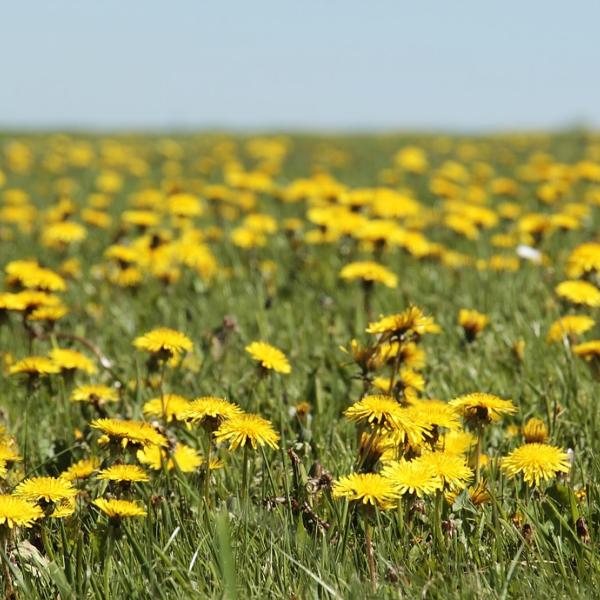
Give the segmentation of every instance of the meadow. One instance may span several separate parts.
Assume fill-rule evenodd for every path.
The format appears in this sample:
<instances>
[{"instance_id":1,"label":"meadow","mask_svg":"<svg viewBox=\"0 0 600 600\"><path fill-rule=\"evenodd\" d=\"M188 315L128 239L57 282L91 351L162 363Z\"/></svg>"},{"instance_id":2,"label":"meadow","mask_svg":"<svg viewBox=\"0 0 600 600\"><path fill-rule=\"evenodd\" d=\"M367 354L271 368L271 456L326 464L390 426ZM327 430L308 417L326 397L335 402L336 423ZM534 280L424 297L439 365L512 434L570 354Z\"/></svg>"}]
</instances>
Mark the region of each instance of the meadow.
<instances>
[{"instance_id":1,"label":"meadow","mask_svg":"<svg viewBox=\"0 0 600 600\"><path fill-rule=\"evenodd\" d=\"M445 135L325 136L4 134L0 135L0 471L0 590L6 598L455 598L594 597L600 584L599 536L598 386L600 375L600 136L587 132L549 133L538 132L466 137Z\"/></svg>"}]
</instances>

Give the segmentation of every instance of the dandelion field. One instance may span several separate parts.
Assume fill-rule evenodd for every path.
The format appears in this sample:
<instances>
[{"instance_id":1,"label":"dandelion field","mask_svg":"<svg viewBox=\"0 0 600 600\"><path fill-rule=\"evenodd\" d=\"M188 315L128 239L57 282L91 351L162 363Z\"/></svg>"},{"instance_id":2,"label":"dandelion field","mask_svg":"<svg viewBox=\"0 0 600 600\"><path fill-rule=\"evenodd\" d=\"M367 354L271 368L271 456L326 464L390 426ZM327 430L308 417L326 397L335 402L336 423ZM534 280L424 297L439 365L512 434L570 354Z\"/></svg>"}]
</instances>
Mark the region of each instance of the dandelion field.
<instances>
[{"instance_id":1,"label":"dandelion field","mask_svg":"<svg viewBox=\"0 0 600 600\"><path fill-rule=\"evenodd\" d=\"M327 598L403 597L448 598L593 597L600 583L597 400L600 370L600 136L575 132L464 137L411 135L325 137L307 136L238 137L215 134L167 136L0 135L0 380L0 590L6 598Z\"/></svg>"}]
</instances>

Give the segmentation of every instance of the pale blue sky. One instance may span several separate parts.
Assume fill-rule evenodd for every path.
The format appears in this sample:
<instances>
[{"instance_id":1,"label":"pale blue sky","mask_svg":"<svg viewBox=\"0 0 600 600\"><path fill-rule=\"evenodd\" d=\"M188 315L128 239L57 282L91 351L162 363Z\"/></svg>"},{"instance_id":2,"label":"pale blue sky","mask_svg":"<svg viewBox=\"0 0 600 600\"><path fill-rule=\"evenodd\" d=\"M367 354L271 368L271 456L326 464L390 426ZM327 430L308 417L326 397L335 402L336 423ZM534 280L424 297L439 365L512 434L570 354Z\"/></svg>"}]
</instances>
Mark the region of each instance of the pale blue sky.
<instances>
[{"instance_id":1,"label":"pale blue sky","mask_svg":"<svg viewBox=\"0 0 600 600\"><path fill-rule=\"evenodd\" d=\"M5 0L0 8L0 126L93 127L191 127L347 129L368 128L476 130L480 129L562 127L578 123L600 127L600 0L417 1L367 0L237 0L163 0Z\"/></svg>"}]
</instances>

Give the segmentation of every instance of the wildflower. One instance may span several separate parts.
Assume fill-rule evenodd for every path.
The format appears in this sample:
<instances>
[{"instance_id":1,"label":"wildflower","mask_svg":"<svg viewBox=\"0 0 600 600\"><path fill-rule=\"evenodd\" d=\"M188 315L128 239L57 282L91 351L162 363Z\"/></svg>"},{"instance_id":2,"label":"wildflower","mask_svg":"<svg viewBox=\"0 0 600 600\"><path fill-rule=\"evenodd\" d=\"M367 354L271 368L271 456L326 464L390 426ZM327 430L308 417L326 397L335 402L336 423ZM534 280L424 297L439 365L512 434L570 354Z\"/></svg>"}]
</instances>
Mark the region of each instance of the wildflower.
<instances>
[{"instance_id":1,"label":"wildflower","mask_svg":"<svg viewBox=\"0 0 600 600\"><path fill-rule=\"evenodd\" d=\"M467 465L464 457L446 452L429 452L417 458L413 462L432 469L439 479L443 487L453 490L466 488L467 483L473 476L473 472Z\"/></svg>"},{"instance_id":2,"label":"wildflower","mask_svg":"<svg viewBox=\"0 0 600 600\"><path fill-rule=\"evenodd\" d=\"M122 420L107 418L93 420L90 426L94 429L98 429L110 439L120 442L124 449L129 444L145 447L149 445L166 446L167 442L166 438L147 423L139 421Z\"/></svg>"},{"instance_id":3,"label":"wildflower","mask_svg":"<svg viewBox=\"0 0 600 600\"><path fill-rule=\"evenodd\" d=\"M10 529L17 527L31 527L35 521L43 517L42 509L38 506L22 498L9 495L0 495L0 526L5 525Z\"/></svg>"},{"instance_id":4,"label":"wildflower","mask_svg":"<svg viewBox=\"0 0 600 600\"><path fill-rule=\"evenodd\" d=\"M183 444L177 444L173 450L168 452L156 446L149 446L142 449L137 452L137 459L143 464L147 465L154 470L161 470L165 465L167 470L171 470L176 466L182 472L193 472L204 463L204 459L199 455L195 449ZM210 470L221 468L224 464L217 457L210 460Z\"/></svg>"},{"instance_id":5,"label":"wildflower","mask_svg":"<svg viewBox=\"0 0 600 600\"><path fill-rule=\"evenodd\" d=\"M427 155L423 149L415 146L406 146L397 152L394 158L395 162L403 169L411 173L418 174L422 174L428 167Z\"/></svg>"},{"instance_id":6,"label":"wildflower","mask_svg":"<svg viewBox=\"0 0 600 600\"><path fill-rule=\"evenodd\" d=\"M407 409L408 413L414 415L415 420L428 423L431 427L444 428L454 430L459 429L460 425L457 414L454 408L447 403L440 400L420 399L410 399Z\"/></svg>"},{"instance_id":7,"label":"wildflower","mask_svg":"<svg viewBox=\"0 0 600 600\"><path fill-rule=\"evenodd\" d=\"M448 403L453 407L468 420L475 420L484 423L500 419L502 415L515 413L517 409L513 404L511 400L504 400L492 394L476 392L457 397Z\"/></svg>"},{"instance_id":8,"label":"wildflower","mask_svg":"<svg viewBox=\"0 0 600 600\"><path fill-rule=\"evenodd\" d=\"M135 502L126 500L111 499L107 500L102 498L98 498L92 502L96 506L111 519L119 520L124 518L137 517L143 517L147 516L147 512Z\"/></svg>"},{"instance_id":9,"label":"wildflower","mask_svg":"<svg viewBox=\"0 0 600 600\"><path fill-rule=\"evenodd\" d=\"M260 446L267 445L276 450L278 446L279 435L273 428L271 422L257 415L251 414L238 414L222 422L219 428L215 431L214 436L217 442L225 441L229 442L229 449L234 450L240 447L246 448L250 447L255 450Z\"/></svg>"},{"instance_id":10,"label":"wildflower","mask_svg":"<svg viewBox=\"0 0 600 600\"><path fill-rule=\"evenodd\" d=\"M54 306L41 306L32 310L26 317L28 321L43 321L48 323L52 323L59 320L67 314L68 314L69 310L65 305L56 305Z\"/></svg>"},{"instance_id":11,"label":"wildflower","mask_svg":"<svg viewBox=\"0 0 600 600\"><path fill-rule=\"evenodd\" d=\"M392 481L402 495L409 493L421 498L426 495L433 494L442 487L440 480L435 470L430 466L411 461L400 460L387 463L382 472L383 475Z\"/></svg>"},{"instance_id":12,"label":"wildflower","mask_svg":"<svg viewBox=\"0 0 600 600\"><path fill-rule=\"evenodd\" d=\"M410 369L415 370L422 369L425 365L425 351L412 341L402 342L395 341L380 343L377 348L377 356L379 360L392 363L397 356L401 365Z\"/></svg>"},{"instance_id":13,"label":"wildflower","mask_svg":"<svg viewBox=\"0 0 600 600\"><path fill-rule=\"evenodd\" d=\"M468 491L471 502L476 506L480 506L487 503L491 501L491 495L487 486L487 482L483 479L478 482L477 485L469 487Z\"/></svg>"},{"instance_id":14,"label":"wildflower","mask_svg":"<svg viewBox=\"0 0 600 600\"><path fill-rule=\"evenodd\" d=\"M235 404L231 403L224 399L211 396L207 396L198 398L189 403L187 409L182 413L181 418L201 426L210 431L216 429L224 420L232 417L241 414L242 410Z\"/></svg>"},{"instance_id":15,"label":"wildflower","mask_svg":"<svg viewBox=\"0 0 600 600\"><path fill-rule=\"evenodd\" d=\"M117 391L113 388L109 386L100 384L90 384L76 387L72 392L71 397L72 402L88 402L94 404L102 405L106 403L117 402L119 398Z\"/></svg>"},{"instance_id":16,"label":"wildflower","mask_svg":"<svg viewBox=\"0 0 600 600\"><path fill-rule=\"evenodd\" d=\"M419 392L423 391L425 387L425 380L421 374L409 368L402 367L396 378L386 377L374 377L372 384L383 392L388 392L393 382L393 387L391 391L395 393L398 397L403 398L409 402L417 399Z\"/></svg>"},{"instance_id":17,"label":"wildflower","mask_svg":"<svg viewBox=\"0 0 600 600\"><path fill-rule=\"evenodd\" d=\"M27 500L32 501L44 501L48 503L54 503L77 496L77 489L73 487L71 482L63 478L47 477L34 477L21 482L15 489L14 494Z\"/></svg>"},{"instance_id":18,"label":"wildflower","mask_svg":"<svg viewBox=\"0 0 600 600\"><path fill-rule=\"evenodd\" d=\"M421 310L415 306L411 306L403 312L382 318L378 321L370 323L366 331L373 334L380 334L386 338L391 338L400 339L410 335L420 336L426 333L437 333L440 331L439 326L435 324L432 317L425 316Z\"/></svg>"},{"instance_id":19,"label":"wildflower","mask_svg":"<svg viewBox=\"0 0 600 600\"><path fill-rule=\"evenodd\" d=\"M548 430L545 424L541 419L535 418L531 418L524 424L522 432L526 443L538 443L543 444L548 441Z\"/></svg>"},{"instance_id":20,"label":"wildflower","mask_svg":"<svg viewBox=\"0 0 600 600\"><path fill-rule=\"evenodd\" d=\"M69 221L64 221L45 226L42 235L42 242L45 246L55 248L60 250L72 243L80 241L86 237L87 232L84 226L78 223Z\"/></svg>"},{"instance_id":21,"label":"wildflower","mask_svg":"<svg viewBox=\"0 0 600 600\"><path fill-rule=\"evenodd\" d=\"M60 474L60 478L70 481L81 480L89 478L92 474L98 470L102 462L97 458L91 458L82 459L73 464Z\"/></svg>"},{"instance_id":22,"label":"wildflower","mask_svg":"<svg viewBox=\"0 0 600 600\"><path fill-rule=\"evenodd\" d=\"M528 443L510 452L508 456L502 459L501 466L509 477L513 478L521 473L527 485L539 485L541 481L553 478L558 473L567 473L570 468L570 461L567 453L560 448L541 443Z\"/></svg>"},{"instance_id":23,"label":"wildflower","mask_svg":"<svg viewBox=\"0 0 600 600\"><path fill-rule=\"evenodd\" d=\"M120 482L144 482L149 481L149 477L143 469L136 465L124 464L117 464L99 471L97 478L101 480L104 480Z\"/></svg>"},{"instance_id":24,"label":"wildflower","mask_svg":"<svg viewBox=\"0 0 600 600\"><path fill-rule=\"evenodd\" d=\"M511 349L512 354L514 359L519 362L523 362L525 355L525 347L526 345L524 339L518 339L512 344Z\"/></svg>"},{"instance_id":25,"label":"wildflower","mask_svg":"<svg viewBox=\"0 0 600 600\"><path fill-rule=\"evenodd\" d=\"M7 437L3 438L2 434L2 430L0 427L0 478L4 478L7 474L8 466L13 463L22 461L22 457L17 453L16 445L11 438Z\"/></svg>"},{"instance_id":26,"label":"wildflower","mask_svg":"<svg viewBox=\"0 0 600 600\"><path fill-rule=\"evenodd\" d=\"M593 340L586 342L573 346L573 352L579 357L589 361L600 358L600 340Z\"/></svg>"},{"instance_id":27,"label":"wildflower","mask_svg":"<svg viewBox=\"0 0 600 600\"><path fill-rule=\"evenodd\" d=\"M340 479L333 485L333 496L336 498L346 497L349 501L378 508L384 510L390 509L394 507L400 494L396 486L390 479L374 473L369 473L359 474L355 473Z\"/></svg>"},{"instance_id":28,"label":"wildflower","mask_svg":"<svg viewBox=\"0 0 600 600\"><path fill-rule=\"evenodd\" d=\"M340 345L340 350L345 353L351 355L353 360L361 370L363 374L376 370L380 365L380 360L377 347L373 346L366 346L359 343L356 339L351 339L348 349Z\"/></svg>"},{"instance_id":29,"label":"wildflower","mask_svg":"<svg viewBox=\"0 0 600 600\"><path fill-rule=\"evenodd\" d=\"M32 376L39 376L58 373L60 368L48 358L41 356L29 356L13 364L9 369L9 374L26 374Z\"/></svg>"},{"instance_id":30,"label":"wildflower","mask_svg":"<svg viewBox=\"0 0 600 600\"><path fill-rule=\"evenodd\" d=\"M92 375L98 370L91 360L81 353L77 351L69 349L54 348L50 351L49 356L53 363L58 366L61 371L68 372L72 372L76 370L80 370Z\"/></svg>"},{"instance_id":31,"label":"wildflower","mask_svg":"<svg viewBox=\"0 0 600 600\"><path fill-rule=\"evenodd\" d=\"M262 368L276 371L285 374L291 373L291 367L285 354L280 350L265 342L259 341L255 341L246 346L245 350L251 355L253 359L259 362Z\"/></svg>"},{"instance_id":32,"label":"wildflower","mask_svg":"<svg viewBox=\"0 0 600 600\"><path fill-rule=\"evenodd\" d=\"M568 280L560 283L555 289L556 294L574 304L583 305L594 307L600 306L600 290L590 283L585 281L573 280Z\"/></svg>"},{"instance_id":33,"label":"wildflower","mask_svg":"<svg viewBox=\"0 0 600 600\"><path fill-rule=\"evenodd\" d=\"M190 402L185 398L176 394L164 394L164 396L151 399L144 404L143 409L144 415L148 416L159 417L166 416L167 423L173 420L184 420L183 416L190 406Z\"/></svg>"},{"instance_id":34,"label":"wildflower","mask_svg":"<svg viewBox=\"0 0 600 600\"><path fill-rule=\"evenodd\" d=\"M20 303L20 308L14 307L11 310L19 310L23 311L27 314L40 307L45 307L58 306L62 305L61 299L55 295L46 293L47 292L32 290L25 290L14 295L15 296L14 301Z\"/></svg>"},{"instance_id":35,"label":"wildflower","mask_svg":"<svg viewBox=\"0 0 600 600\"><path fill-rule=\"evenodd\" d=\"M26 306L21 297L19 293L3 292L0 295L0 314L5 314L6 311L23 311Z\"/></svg>"},{"instance_id":36,"label":"wildflower","mask_svg":"<svg viewBox=\"0 0 600 600\"><path fill-rule=\"evenodd\" d=\"M344 415L351 421L359 423L367 423L377 425L388 428L392 428L392 423L401 413L402 407L395 399L390 396L380 395L365 396L344 411Z\"/></svg>"},{"instance_id":37,"label":"wildflower","mask_svg":"<svg viewBox=\"0 0 600 600\"><path fill-rule=\"evenodd\" d=\"M549 343L562 341L566 337L570 337L584 333L592 328L595 324L595 320L586 315L568 315L553 322L549 329L547 336L547 342Z\"/></svg>"},{"instance_id":38,"label":"wildflower","mask_svg":"<svg viewBox=\"0 0 600 600\"><path fill-rule=\"evenodd\" d=\"M10 285L18 284L25 288L37 290L54 292L66 290L66 283L60 275L49 269L41 267L36 261L22 260L16 260L8 263L5 268L7 275L7 283Z\"/></svg>"},{"instance_id":39,"label":"wildflower","mask_svg":"<svg viewBox=\"0 0 600 600\"><path fill-rule=\"evenodd\" d=\"M380 264L372 261L361 261L350 263L342 268L340 272L340 277L345 280L352 281L358 279L368 283L381 283L386 286L392 288L396 288L398 279L396 275Z\"/></svg>"},{"instance_id":40,"label":"wildflower","mask_svg":"<svg viewBox=\"0 0 600 600\"><path fill-rule=\"evenodd\" d=\"M47 516L51 518L64 518L70 516L75 513L76 507L76 498L68 498L58 502L54 504L53 508Z\"/></svg>"},{"instance_id":41,"label":"wildflower","mask_svg":"<svg viewBox=\"0 0 600 600\"><path fill-rule=\"evenodd\" d=\"M465 333L465 336L468 342L472 342L483 330L489 324L489 317L475 310L460 309L458 318L459 322Z\"/></svg>"},{"instance_id":42,"label":"wildflower","mask_svg":"<svg viewBox=\"0 0 600 600\"><path fill-rule=\"evenodd\" d=\"M573 250L567 260L567 266L566 270L568 277L573 278L581 277L589 273L600 272L600 243L596 242L588 242L579 245Z\"/></svg>"},{"instance_id":43,"label":"wildflower","mask_svg":"<svg viewBox=\"0 0 600 600\"><path fill-rule=\"evenodd\" d=\"M344 414L349 420L361 423L367 423L376 425L394 432L399 443L407 443L418 446L431 428L426 422L420 420L419 416L404 408L391 396L379 396L365 396L346 410Z\"/></svg>"},{"instance_id":44,"label":"wildflower","mask_svg":"<svg viewBox=\"0 0 600 600\"><path fill-rule=\"evenodd\" d=\"M153 330L135 339L133 343L136 348L147 351L153 354L164 355L167 359L182 352L191 351L193 346L192 341L182 333L165 327L161 327Z\"/></svg>"},{"instance_id":45,"label":"wildflower","mask_svg":"<svg viewBox=\"0 0 600 600\"><path fill-rule=\"evenodd\" d=\"M362 472L372 472L377 462L380 460L384 463L396 459L399 454L399 447L404 440L398 440L396 435L385 429L381 430L366 431L361 433L359 441L358 463Z\"/></svg>"}]
</instances>

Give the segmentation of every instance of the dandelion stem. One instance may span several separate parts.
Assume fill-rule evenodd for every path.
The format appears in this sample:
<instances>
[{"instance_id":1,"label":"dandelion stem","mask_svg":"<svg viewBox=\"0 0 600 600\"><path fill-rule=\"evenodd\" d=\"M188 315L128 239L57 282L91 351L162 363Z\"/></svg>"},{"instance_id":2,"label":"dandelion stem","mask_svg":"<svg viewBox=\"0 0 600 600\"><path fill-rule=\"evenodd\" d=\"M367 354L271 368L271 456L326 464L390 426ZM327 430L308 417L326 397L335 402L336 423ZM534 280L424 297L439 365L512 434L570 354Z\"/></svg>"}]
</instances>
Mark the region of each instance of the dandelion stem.
<instances>
[{"instance_id":1,"label":"dandelion stem","mask_svg":"<svg viewBox=\"0 0 600 600\"><path fill-rule=\"evenodd\" d=\"M5 529L0 525L0 539L4 538L2 541L3 552L4 556L2 557L3 569L3 577L6 582L5 593L5 598L12 598L14 594L14 589L12 585L12 577L10 571L9 565L8 550L8 532L4 530Z\"/></svg>"},{"instance_id":2,"label":"dandelion stem","mask_svg":"<svg viewBox=\"0 0 600 600\"><path fill-rule=\"evenodd\" d=\"M476 446L475 467L475 486L477 486L480 480L480 465L481 461L480 459L482 450L483 440L483 434L484 430L483 426L480 422L477 427L477 442Z\"/></svg>"},{"instance_id":3,"label":"dandelion stem","mask_svg":"<svg viewBox=\"0 0 600 600\"><path fill-rule=\"evenodd\" d=\"M164 384L165 374L167 363L166 359L162 361L159 387L160 391L161 405L163 416L163 420L166 426L167 422L167 409L165 400L164 389Z\"/></svg>"},{"instance_id":4,"label":"dandelion stem","mask_svg":"<svg viewBox=\"0 0 600 600\"><path fill-rule=\"evenodd\" d=\"M377 585L377 578L375 562L372 542L371 535L371 531L370 524L367 517L365 520L365 537L366 551L368 563L371 585L372 591L375 592Z\"/></svg>"},{"instance_id":5,"label":"dandelion stem","mask_svg":"<svg viewBox=\"0 0 600 600\"><path fill-rule=\"evenodd\" d=\"M247 504L248 492L248 465L249 461L248 448L247 444L244 445L243 458L242 486L242 502L245 508Z\"/></svg>"},{"instance_id":6,"label":"dandelion stem","mask_svg":"<svg viewBox=\"0 0 600 600\"><path fill-rule=\"evenodd\" d=\"M443 493L440 489L436 493L435 503L434 524L434 536L439 547L443 547L444 543L442 528L441 524L442 522L442 509Z\"/></svg>"},{"instance_id":7,"label":"dandelion stem","mask_svg":"<svg viewBox=\"0 0 600 600\"><path fill-rule=\"evenodd\" d=\"M398 347L396 356L394 358L393 367L390 379L388 390L388 394L391 396L393 393L396 377L398 373L400 365L401 355Z\"/></svg>"},{"instance_id":8,"label":"dandelion stem","mask_svg":"<svg viewBox=\"0 0 600 600\"><path fill-rule=\"evenodd\" d=\"M206 453L205 460L206 461L205 468L203 487L204 487L204 498L207 508L210 505L209 494L210 470L211 450L211 436L209 431L208 433L208 440Z\"/></svg>"}]
</instances>

